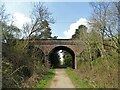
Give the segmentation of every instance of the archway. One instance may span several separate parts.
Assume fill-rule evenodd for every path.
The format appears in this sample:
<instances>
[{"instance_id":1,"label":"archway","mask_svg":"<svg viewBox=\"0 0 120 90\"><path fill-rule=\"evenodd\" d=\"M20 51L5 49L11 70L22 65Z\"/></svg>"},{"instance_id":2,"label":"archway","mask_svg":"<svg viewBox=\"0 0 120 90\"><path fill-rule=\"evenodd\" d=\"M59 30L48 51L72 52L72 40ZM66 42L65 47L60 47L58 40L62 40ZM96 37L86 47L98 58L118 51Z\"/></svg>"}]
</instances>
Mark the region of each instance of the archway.
<instances>
[{"instance_id":1,"label":"archway","mask_svg":"<svg viewBox=\"0 0 120 90\"><path fill-rule=\"evenodd\" d=\"M51 50L48 56L49 61L52 61L50 60L51 58L51 57L53 54L54 53L60 50L63 50L68 52L72 57L72 68L75 69L75 55L74 51L66 46L57 46Z\"/></svg>"}]
</instances>

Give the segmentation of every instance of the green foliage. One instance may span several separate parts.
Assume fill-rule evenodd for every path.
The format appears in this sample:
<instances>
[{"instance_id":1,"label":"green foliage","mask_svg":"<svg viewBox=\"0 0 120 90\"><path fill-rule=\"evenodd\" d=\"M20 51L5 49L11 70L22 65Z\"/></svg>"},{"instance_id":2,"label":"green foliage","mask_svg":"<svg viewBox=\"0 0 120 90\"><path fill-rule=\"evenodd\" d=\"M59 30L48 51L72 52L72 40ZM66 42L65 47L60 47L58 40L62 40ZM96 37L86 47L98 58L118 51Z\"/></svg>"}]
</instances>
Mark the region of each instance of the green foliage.
<instances>
[{"instance_id":1,"label":"green foliage","mask_svg":"<svg viewBox=\"0 0 120 90\"><path fill-rule=\"evenodd\" d=\"M2 85L3 83L2 87L5 88L6 88L7 85L7 88L16 87L20 87L20 82L21 84L23 79L21 70L23 69L24 65L19 67L20 68L15 69L13 65L7 60L5 58L1 59L3 60L2 63L2 67L3 65L2 70L3 68L2 75Z\"/></svg>"},{"instance_id":2,"label":"green foliage","mask_svg":"<svg viewBox=\"0 0 120 90\"><path fill-rule=\"evenodd\" d=\"M111 40L107 39L104 40L104 46L103 44L100 38L101 38L98 32L94 31L91 31L87 37L90 37L87 39L88 41L86 44L85 48L81 54L80 52L80 57L76 57L79 58L78 60L77 67L79 69L75 71L76 73L80 78L80 80L83 79L81 80L86 80L89 84L91 88L117 88L118 86L118 78L117 80L118 74L118 55L117 50L113 47L111 46L114 46L113 42ZM102 76L101 74L102 72Z\"/></svg>"},{"instance_id":3,"label":"green foliage","mask_svg":"<svg viewBox=\"0 0 120 90\"><path fill-rule=\"evenodd\" d=\"M45 39L51 38L51 33L52 35L51 30L48 26L48 28L45 28L47 29L42 32L41 33L39 36L40 38Z\"/></svg>"},{"instance_id":4,"label":"green foliage","mask_svg":"<svg viewBox=\"0 0 120 90\"><path fill-rule=\"evenodd\" d=\"M76 88L90 88L88 81L87 81L83 79L84 80L80 79L81 78L77 75L76 75L74 71L72 70L74 69L67 68L66 71L68 75L71 79Z\"/></svg>"},{"instance_id":5,"label":"green foliage","mask_svg":"<svg viewBox=\"0 0 120 90\"><path fill-rule=\"evenodd\" d=\"M45 20L43 23L43 25L44 29L42 31L42 29L34 35L31 36L31 39L38 39L36 40L40 39L44 39L53 38L51 36L52 32L51 34L51 28L49 26L48 22Z\"/></svg>"},{"instance_id":6,"label":"green foliage","mask_svg":"<svg viewBox=\"0 0 120 90\"><path fill-rule=\"evenodd\" d=\"M53 52L52 54L51 52L49 59L51 66L51 67L55 68L60 66L60 58L58 52Z\"/></svg>"},{"instance_id":7,"label":"green foliage","mask_svg":"<svg viewBox=\"0 0 120 90\"><path fill-rule=\"evenodd\" d=\"M77 74L80 78L81 79L88 81L90 85L90 87L99 88L117 88L118 86L118 79L117 81L118 77L118 60L114 58L111 56L105 56L110 59L107 61L106 62L106 58L102 58L100 57L92 61L87 62L83 62L79 63L79 66L77 71L76 72Z\"/></svg>"},{"instance_id":8,"label":"green foliage","mask_svg":"<svg viewBox=\"0 0 120 90\"><path fill-rule=\"evenodd\" d=\"M72 67L72 58L71 54L65 51L64 50L64 54L63 58L64 58L63 62L63 66L70 67Z\"/></svg>"},{"instance_id":9,"label":"green foliage","mask_svg":"<svg viewBox=\"0 0 120 90\"><path fill-rule=\"evenodd\" d=\"M9 88L7 87L11 88L16 87L16 88L25 87L31 87L35 85L39 80L41 80L44 75L46 75L46 74L49 70L49 68L42 63L42 62L44 58L43 59L43 54L39 48L33 47L31 44L30 46L28 45L29 48L23 49L23 46L27 43L25 43L21 41L16 41L16 43L13 47L13 44L12 46L8 44L3 44L2 50L3 49L2 53L3 53L2 59L3 75L3 88Z\"/></svg>"},{"instance_id":10,"label":"green foliage","mask_svg":"<svg viewBox=\"0 0 120 90\"><path fill-rule=\"evenodd\" d=\"M24 25L24 32L17 27L13 25L13 23L14 21L9 20L8 14L6 14L5 6L0 4L0 30L2 31L2 35L0 35L2 38L2 70L3 74L2 81L2 87L5 88L31 88L36 85L36 83L42 79L49 71L50 67L49 68L49 63L45 62L44 61L44 55L42 51L38 48L30 44L29 43L29 39L33 40L36 39L44 39L51 38L51 30L49 26L49 23L53 20L51 17L50 13L49 13L47 8L45 8L43 4L39 3L35 5L34 6L34 11L30 25L28 24ZM24 39L25 40L20 40L21 37L19 37L25 35L24 37L26 38L29 37L28 40ZM8 26L8 19L10 24ZM29 33L29 36L27 36L28 35ZM23 35L21 35L22 33Z\"/></svg>"},{"instance_id":11,"label":"green foliage","mask_svg":"<svg viewBox=\"0 0 120 90\"><path fill-rule=\"evenodd\" d=\"M2 70L3 74L2 81L2 87L5 88L31 88L35 86L37 82L41 80L49 71L50 67L49 68L49 63L45 62L44 61L44 53L38 48L34 46L29 43L29 39L32 39L30 40L37 39L44 39L51 38L51 30L49 26L49 22L51 18L49 15L48 11L44 6L39 3L35 6L34 11L33 19L30 26L27 24L29 26L24 26L25 33L24 31L19 29L15 26L13 24L14 21L9 21L10 25L11 26L8 26L7 21L9 19L7 14L5 13L5 9L4 5L1 5L0 8L0 29L2 32ZM28 40L19 40L21 33L25 35L24 37L26 38L28 33L31 33L29 34L29 38ZM30 35L34 34L33 37ZM38 9L38 13L37 11ZM44 11L44 15L43 13ZM29 30L30 29L32 30Z\"/></svg>"},{"instance_id":12,"label":"green foliage","mask_svg":"<svg viewBox=\"0 0 120 90\"><path fill-rule=\"evenodd\" d=\"M84 39L85 35L86 36L87 31L87 27L83 25L80 25L78 28L78 30L77 28L74 35L72 35L72 39L77 39L81 40Z\"/></svg>"},{"instance_id":13,"label":"green foliage","mask_svg":"<svg viewBox=\"0 0 120 90\"><path fill-rule=\"evenodd\" d=\"M93 21L95 26L94 26L90 29L92 30L88 32L84 31L88 29L86 28L83 29L79 27L76 31L74 35L72 37L73 40L77 39L78 40L82 41L84 44L84 50L78 55L80 56L76 58L77 60L77 70L74 70L75 74L80 77L77 79L79 80L84 80L88 82L90 88L118 88L118 60L119 62L118 51L119 51L118 48L116 40L120 41L119 40L119 38L117 38L116 34L113 34L113 30L116 30L112 28L107 24L111 24L111 22L109 23L107 22L108 18L101 14L104 19L100 17L101 18L98 18L100 16L93 12L94 14L98 16L98 17L92 17L95 19ZM105 3L103 4L96 3L92 6L97 5L93 8L99 13L100 13L99 10L102 11L103 14L104 10L104 9L100 9L102 8L108 9L107 8ZM101 6L101 8L99 9L98 10L98 6ZM106 19L105 21L104 21L105 17ZM112 27L116 27L115 25ZM92 24L91 27L93 24L92 22ZM105 25L106 22L106 27ZM108 27L110 28L105 28ZM111 18L113 18L112 16ZM103 22L101 22L102 20ZM105 5L105 8L104 6ZM109 34L110 33L112 34Z\"/></svg>"},{"instance_id":14,"label":"green foliage","mask_svg":"<svg viewBox=\"0 0 120 90\"><path fill-rule=\"evenodd\" d=\"M47 88L45 87L49 86L50 81L55 74L55 70L54 69L50 69L50 71L48 72L46 76L44 76L42 80L38 83L36 87L38 88L38 90L41 88Z\"/></svg>"},{"instance_id":15,"label":"green foliage","mask_svg":"<svg viewBox=\"0 0 120 90\"><path fill-rule=\"evenodd\" d=\"M45 3L39 2L38 3L34 3L33 7L32 16L31 14L32 18L31 17L32 21L32 27L30 24L29 28L30 26L31 28L29 36L29 39L44 39L51 38L51 29L49 25L49 23L54 23L54 19L52 18L51 14L48 10L44 4ZM27 29L27 26L26 27Z\"/></svg>"}]
</instances>

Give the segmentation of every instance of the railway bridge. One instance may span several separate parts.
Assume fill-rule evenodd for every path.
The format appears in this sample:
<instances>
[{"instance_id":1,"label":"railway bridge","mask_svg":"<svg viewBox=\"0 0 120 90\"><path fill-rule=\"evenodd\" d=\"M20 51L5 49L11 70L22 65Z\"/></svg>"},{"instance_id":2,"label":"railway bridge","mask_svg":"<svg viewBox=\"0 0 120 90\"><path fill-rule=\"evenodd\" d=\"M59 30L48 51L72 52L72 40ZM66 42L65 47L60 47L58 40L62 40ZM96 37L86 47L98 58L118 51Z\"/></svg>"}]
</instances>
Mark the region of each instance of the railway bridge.
<instances>
[{"instance_id":1,"label":"railway bridge","mask_svg":"<svg viewBox=\"0 0 120 90\"><path fill-rule=\"evenodd\" d=\"M72 68L76 69L77 68L77 64L76 57L80 55L79 54L83 51L84 47L83 49L84 43L78 40L66 39L42 39L40 40L36 40L31 42L33 45L41 49L43 52L45 56L45 60L48 60L51 53L52 53L59 50L64 50L70 53L72 57Z\"/></svg>"}]
</instances>

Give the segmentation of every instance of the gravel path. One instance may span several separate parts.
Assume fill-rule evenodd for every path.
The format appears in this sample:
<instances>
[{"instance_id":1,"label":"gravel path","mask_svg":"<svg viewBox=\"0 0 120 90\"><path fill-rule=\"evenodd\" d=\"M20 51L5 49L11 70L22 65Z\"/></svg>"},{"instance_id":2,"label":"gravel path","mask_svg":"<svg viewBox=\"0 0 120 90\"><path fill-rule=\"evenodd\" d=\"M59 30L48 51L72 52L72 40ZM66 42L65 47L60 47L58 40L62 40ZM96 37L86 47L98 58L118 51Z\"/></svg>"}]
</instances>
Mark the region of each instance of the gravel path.
<instances>
[{"instance_id":1,"label":"gravel path","mask_svg":"<svg viewBox=\"0 0 120 90\"><path fill-rule=\"evenodd\" d=\"M75 88L75 87L72 83L70 79L67 74L66 75L65 69L56 69L55 71L55 75L52 80L50 86L50 88Z\"/></svg>"}]
</instances>

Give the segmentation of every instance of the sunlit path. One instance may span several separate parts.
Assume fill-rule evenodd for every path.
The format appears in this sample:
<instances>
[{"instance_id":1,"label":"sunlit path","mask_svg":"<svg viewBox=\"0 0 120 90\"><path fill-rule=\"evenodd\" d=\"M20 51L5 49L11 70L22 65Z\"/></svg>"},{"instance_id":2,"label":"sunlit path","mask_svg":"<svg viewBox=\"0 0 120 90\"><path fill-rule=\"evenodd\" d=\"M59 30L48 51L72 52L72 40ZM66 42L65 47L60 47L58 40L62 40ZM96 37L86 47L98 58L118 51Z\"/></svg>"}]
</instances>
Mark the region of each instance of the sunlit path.
<instances>
[{"instance_id":1,"label":"sunlit path","mask_svg":"<svg viewBox=\"0 0 120 90\"><path fill-rule=\"evenodd\" d=\"M67 75L64 69L56 69L55 74L55 75L52 80L50 86L50 88L75 88L75 87L72 83L70 79Z\"/></svg>"}]
</instances>

